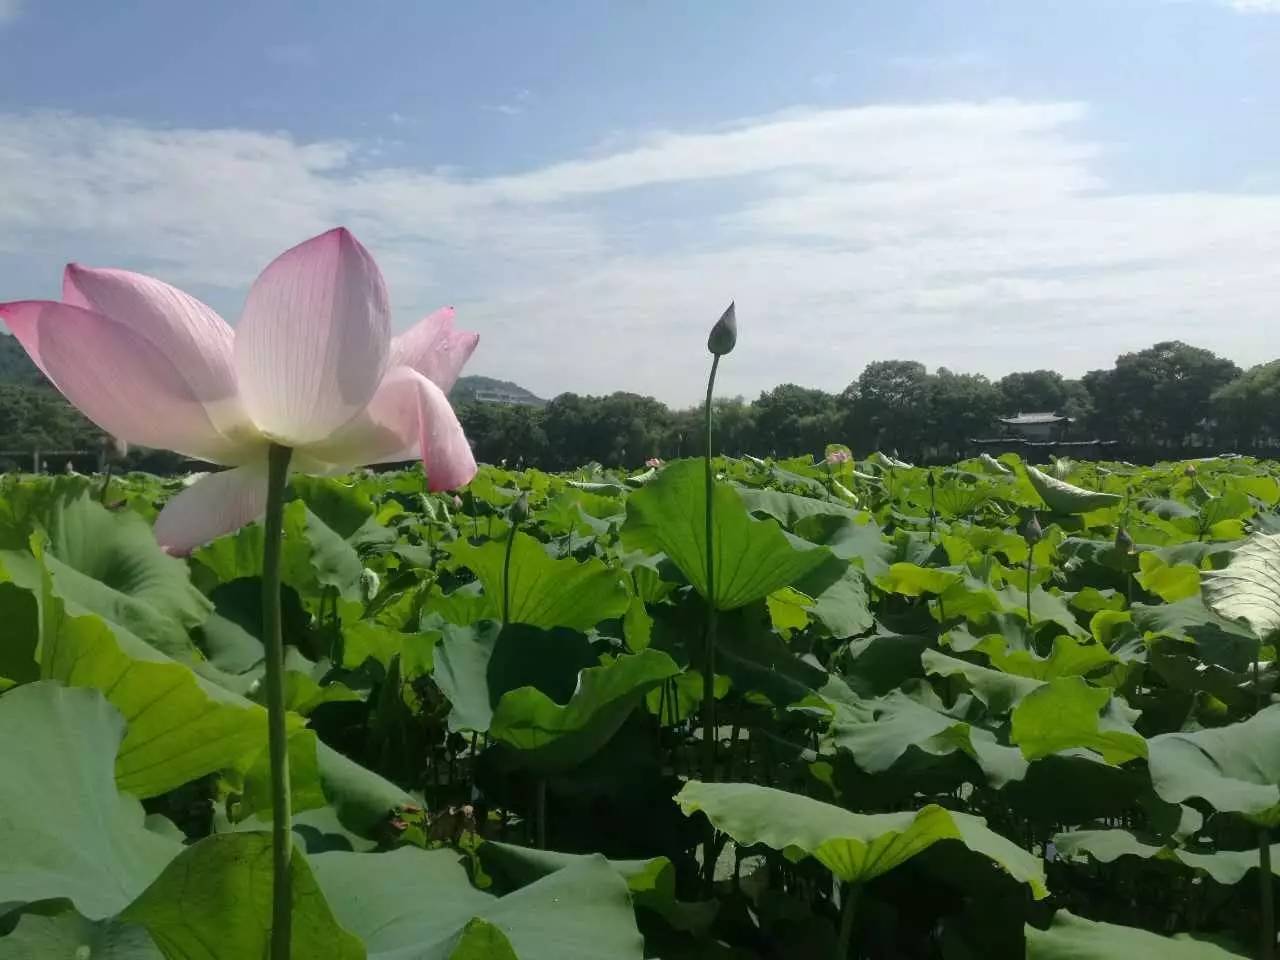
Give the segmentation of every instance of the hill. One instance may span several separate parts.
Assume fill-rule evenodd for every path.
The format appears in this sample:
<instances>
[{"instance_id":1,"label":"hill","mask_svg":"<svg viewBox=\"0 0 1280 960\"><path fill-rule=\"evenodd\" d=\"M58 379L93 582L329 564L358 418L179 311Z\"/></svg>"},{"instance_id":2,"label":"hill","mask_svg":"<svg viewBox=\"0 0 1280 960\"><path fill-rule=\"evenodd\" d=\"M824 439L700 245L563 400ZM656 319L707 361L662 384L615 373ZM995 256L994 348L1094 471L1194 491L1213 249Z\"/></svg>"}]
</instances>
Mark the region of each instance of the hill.
<instances>
[{"instance_id":1,"label":"hill","mask_svg":"<svg viewBox=\"0 0 1280 960\"><path fill-rule=\"evenodd\" d=\"M452 403L477 402L495 402L538 407L545 406L547 401L539 397L516 383L483 376L469 375L460 378L450 393L450 399Z\"/></svg>"},{"instance_id":2,"label":"hill","mask_svg":"<svg viewBox=\"0 0 1280 960\"><path fill-rule=\"evenodd\" d=\"M48 381L31 360L15 337L6 333L0 336L0 384L10 384L26 386L47 385Z\"/></svg>"}]
</instances>

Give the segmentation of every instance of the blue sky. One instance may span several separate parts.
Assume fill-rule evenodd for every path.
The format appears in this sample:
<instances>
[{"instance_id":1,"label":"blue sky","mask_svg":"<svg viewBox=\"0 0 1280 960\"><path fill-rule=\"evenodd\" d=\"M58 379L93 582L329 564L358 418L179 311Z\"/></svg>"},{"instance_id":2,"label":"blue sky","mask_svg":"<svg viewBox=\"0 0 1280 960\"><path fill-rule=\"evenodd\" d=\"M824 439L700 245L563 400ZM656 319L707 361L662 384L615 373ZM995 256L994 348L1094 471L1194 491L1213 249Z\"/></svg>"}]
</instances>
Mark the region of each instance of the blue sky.
<instances>
[{"instance_id":1,"label":"blue sky","mask_svg":"<svg viewBox=\"0 0 1280 960\"><path fill-rule=\"evenodd\" d=\"M0 0L0 299L55 295L63 261L140 268L192 290L234 321L248 284L275 252L341 221L354 229L385 267L400 327L443 302L458 305L460 323L483 334L471 371L514 379L543 394L631 389L682 404L697 400L706 329L731 297L739 302L740 347L721 373L726 391L751 395L785 380L840 390L871 360L899 357L990 375L1047 365L1075 375L1160 339L1185 338L1248 365L1280 355L1273 332L1280 314L1280 0L741 2L417 3L73 3L56 0Z\"/></svg>"}]
</instances>

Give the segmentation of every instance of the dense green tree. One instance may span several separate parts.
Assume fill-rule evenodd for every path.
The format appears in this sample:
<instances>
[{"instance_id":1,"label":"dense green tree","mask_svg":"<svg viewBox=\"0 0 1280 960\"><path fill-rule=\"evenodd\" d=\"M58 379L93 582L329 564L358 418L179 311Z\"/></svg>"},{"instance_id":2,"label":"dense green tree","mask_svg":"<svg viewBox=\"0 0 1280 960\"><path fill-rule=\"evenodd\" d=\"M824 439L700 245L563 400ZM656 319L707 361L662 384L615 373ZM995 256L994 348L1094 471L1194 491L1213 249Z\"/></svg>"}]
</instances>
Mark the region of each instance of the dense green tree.
<instances>
[{"instance_id":1,"label":"dense green tree","mask_svg":"<svg viewBox=\"0 0 1280 960\"><path fill-rule=\"evenodd\" d=\"M1215 391L1211 398L1211 407L1218 426L1218 435L1221 441L1237 451L1256 450L1280 440L1280 359L1253 367L1234 380Z\"/></svg>"},{"instance_id":2,"label":"dense green tree","mask_svg":"<svg viewBox=\"0 0 1280 960\"><path fill-rule=\"evenodd\" d=\"M478 402L458 404L457 414L472 445L477 461L499 464L504 460L513 465L521 463L537 464L546 462L550 447L544 425L545 413L542 407Z\"/></svg>"},{"instance_id":3,"label":"dense green tree","mask_svg":"<svg viewBox=\"0 0 1280 960\"><path fill-rule=\"evenodd\" d=\"M964 448L966 439L991 435L1001 407L1001 391L984 376L973 374L956 374L944 367L930 378L930 419L927 429L927 440L936 456L948 458L956 456Z\"/></svg>"},{"instance_id":4,"label":"dense green tree","mask_svg":"<svg viewBox=\"0 0 1280 960\"><path fill-rule=\"evenodd\" d=\"M760 450L765 453L796 454L804 453L821 454L827 444L839 439L843 420L836 397L824 391L787 383L765 392L752 404L755 424L755 437Z\"/></svg>"},{"instance_id":5,"label":"dense green tree","mask_svg":"<svg viewBox=\"0 0 1280 960\"><path fill-rule=\"evenodd\" d=\"M1165 341L1139 352L1120 355L1111 371L1093 371L1084 377L1095 405L1091 424L1105 437L1124 440L1141 449L1178 449L1203 445L1212 431L1211 396L1241 373L1235 364L1207 350L1178 341Z\"/></svg>"},{"instance_id":6,"label":"dense green tree","mask_svg":"<svg viewBox=\"0 0 1280 960\"><path fill-rule=\"evenodd\" d=\"M923 450L931 417L931 379L924 365L914 361L892 360L873 362L867 366L859 377L841 395L846 411L847 434L852 445L864 449L897 449L904 455L918 456Z\"/></svg>"},{"instance_id":7,"label":"dense green tree","mask_svg":"<svg viewBox=\"0 0 1280 960\"><path fill-rule=\"evenodd\" d=\"M716 398L713 403L716 453L740 457L747 453L758 454L760 450L756 426L756 408L740 397ZM704 405L673 412L670 432L662 452L662 457L705 456L705 422Z\"/></svg>"},{"instance_id":8,"label":"dense green tree","mask_svg":"<svg viewBox=\"0 0 1280 960\"><path fill-rule=\"evenodd\" d=\"M634 465L661 454L671 433L671 413L665 405L653 398L625 392L618 392L602 397L582 396L570 393L559 395L545 407L543 425L553 464L563 470L592 460L612 467Z\"/></svg>"},{"instance_id":9,"label":"dense green tree","mask_svg":"<svg viewBox=\"0 0 1280 960\"><path fill-rule=\"evenodd\" d=\"M1066 383L1060 373L1040 368L1039 370L1010 373L997 382L1003 415L1012 415L1022 412L1060 412L1066 403L1067 395Z\"/></svg>"}]
</instances>

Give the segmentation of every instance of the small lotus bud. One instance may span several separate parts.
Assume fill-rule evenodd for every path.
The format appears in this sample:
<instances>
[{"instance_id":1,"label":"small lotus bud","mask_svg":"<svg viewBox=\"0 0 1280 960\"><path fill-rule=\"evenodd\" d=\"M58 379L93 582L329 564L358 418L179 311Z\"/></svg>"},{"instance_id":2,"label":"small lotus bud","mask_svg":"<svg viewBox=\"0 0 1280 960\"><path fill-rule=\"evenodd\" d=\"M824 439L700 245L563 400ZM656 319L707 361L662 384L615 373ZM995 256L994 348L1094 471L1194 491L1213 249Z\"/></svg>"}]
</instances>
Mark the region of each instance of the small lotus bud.
<instances>
[{"instance_id":1,"label":"small lotus bud","mask_svg":"<svg viewBox=\"0 0 1280 960\"><path fill-rule=\"evenodd\" d=\"M1039 542L1043 537L1043 531L1038 519L1037 514L1033 513L1025 525L1023 531L1023 538L1029 545L1033 545Z\"/></svg>"},{"instance_id":2,"label":"small lotus bud","mask_svg":"<svg viewBox=\"0 0 1280 960\"><path fill-rule=\"evenodd\" d=\"M661 458L653 457L645 460L645 466L649 468L656 469L660 468L664 466L664 462Z\"/></svg>"},{"instance_id":3,"label":"small lotus bud","mask_svg":"<svg viewBox=\"0 0 1280 960\"><path fill-rule=\"evenodd\" d=\"M927 484L930 488L934 488L936 485L936 479L934 474L932 470L930 470L927 477Z\"/></svg>"},{"instance_id":4,"label":"small lotus bud","mask_svg":"<svg viewBox=\"0 0 1280 960\"><path fill-rule=\"evenodd\" d=\"M1184 475L1189 478L1195 478L1197 474L1197 469L1195 463L1188 463L1184 469Z\"/></svg>"},{"instance_id":5,"label":"small lotus bud","mask_svg":"<svg viewBox=\"0 0 1280 960\"><path fill-rule=\"evenodd\" d=\"M1136 552L1136 548L1135 543L1125 527L1121 526L1117 528L1115 539L1115 549L1122 554L1129 555Z\"/></svg>"},{"instance_id":6,"label":"small lotus bud","mask_svg":"<svg viewBox=\"0 0 1280 960\"><path fill-rule=\"evenodd\" d=\"M527 520L530 514L529 505L529 501L527 492L522 492L519 496L511 505L508 512L508 518L514 524L518 524Z\"/></svg>"},{"instance_id":7,"label":"small lotus bud","mask_svg":"<svg viewBox=\"0 0 1280 960\"><path fill-rule=\"evenodd\" d=\"M364 568L361 572L359 580L359 584L362 597L366 603L372 602L379 591L380 583L378 575L372 570L368 568Z\"/></svg>"},{"instance_id":8,"label":"small lotus bud","mask_svg":"<svg viewBox=\"0 0 1280 960\"><path fill-rule=\"evenodd\" d=\"M463 508L463 501L459 495L455 494L453 497L453 505L455 509L460 510Z\"/></svg>"},{"instance_id":9,"label":"small lotus bud","mask_svg":"<svg viewBox=\"0 0 1280 960\"><path fill-rule=\"evenodd\" d=\"M736 346L737 331L735 305L732 301L713 327L707 341L708 350L717 357L729 354Z\"/></svg>"}]
</instances>

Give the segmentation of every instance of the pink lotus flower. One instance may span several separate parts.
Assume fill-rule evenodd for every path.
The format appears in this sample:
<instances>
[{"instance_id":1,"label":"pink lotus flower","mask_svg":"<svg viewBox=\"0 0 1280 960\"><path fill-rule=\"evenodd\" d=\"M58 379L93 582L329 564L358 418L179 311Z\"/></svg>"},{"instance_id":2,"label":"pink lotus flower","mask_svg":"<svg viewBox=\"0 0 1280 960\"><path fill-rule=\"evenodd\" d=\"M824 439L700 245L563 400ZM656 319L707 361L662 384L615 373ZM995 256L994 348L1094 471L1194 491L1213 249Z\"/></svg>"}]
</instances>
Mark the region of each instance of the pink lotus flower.
<instances>
[{"instance_id":1,"label":"pink lotus flower","mask_svg":"<svg viewBox=\"0 0 1280 960\"><path fill-rule=\"evenodd\" d=\"M453 330L451 307L433 313L404 334L391 337L388 297L381 273L367 250L345 229L339 227L292 248L271 262L252 285L239 323L234 330L208 306L168 284L134 272L67 266L62 301L24 301L0 304L0 316L53 385L104 431L128 443L167 449L233 468L206 476L167 503L154 525L158 541L178 554L253 521L264 512L267 487L267 452L271 442L293 447L292 470L327 474L366 464L422 458L431 490L453 489L470 481L477 469L471 449L446 396L477 343L479 335Z\"/></svg>"},{"instance_id":2,"label":"pink lotus flower","mask_svg":"<svg viewBox=\"0 0 1280 960\"><path fill-rule=\"evenodd\" d=\"M645 461L645 466L654 469L660 468L664 466L664 461L656 456Z\"/></svg>"},{"instance_id":3,"label":"pink lotus flower","mask_svg":"<svg viewBox=\"0 0 1280 960\"><path fill-rule=\"evenodd\" d=\"M851 461L851 455L849 451L841 449L837 449L830 452L826 455L826 462L830 465L836 465Z\"/></svg>"}]
</instances>

